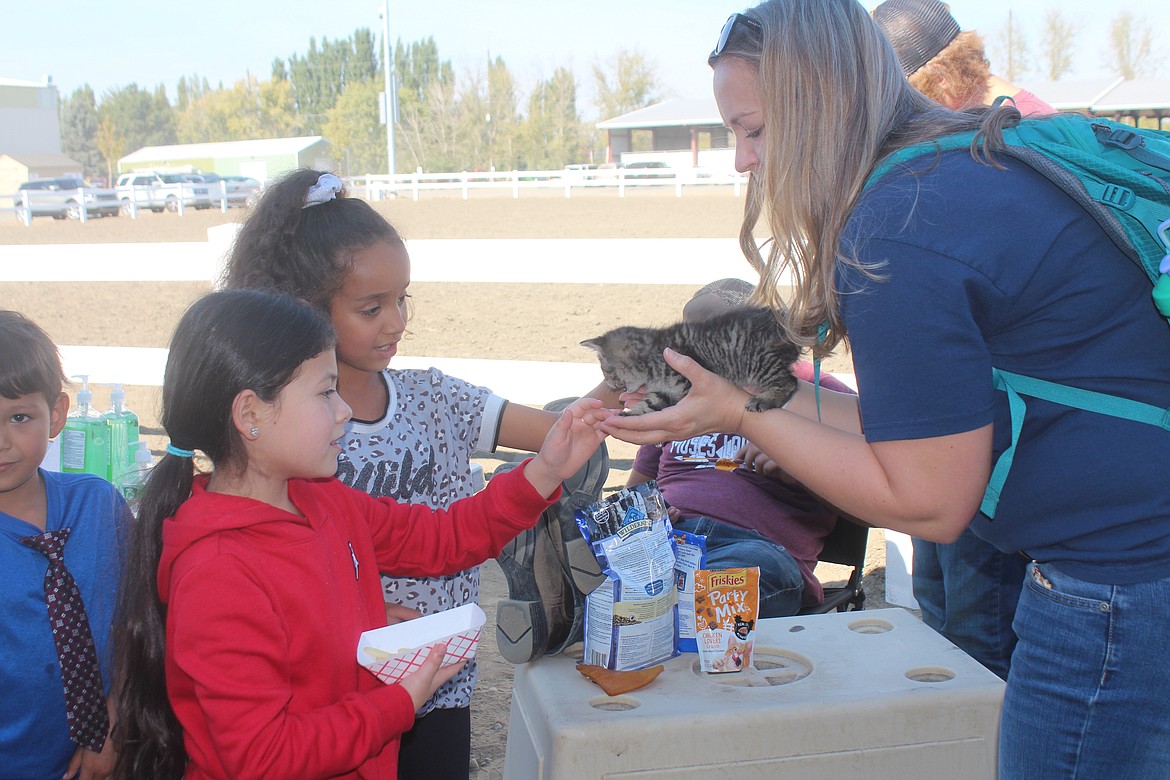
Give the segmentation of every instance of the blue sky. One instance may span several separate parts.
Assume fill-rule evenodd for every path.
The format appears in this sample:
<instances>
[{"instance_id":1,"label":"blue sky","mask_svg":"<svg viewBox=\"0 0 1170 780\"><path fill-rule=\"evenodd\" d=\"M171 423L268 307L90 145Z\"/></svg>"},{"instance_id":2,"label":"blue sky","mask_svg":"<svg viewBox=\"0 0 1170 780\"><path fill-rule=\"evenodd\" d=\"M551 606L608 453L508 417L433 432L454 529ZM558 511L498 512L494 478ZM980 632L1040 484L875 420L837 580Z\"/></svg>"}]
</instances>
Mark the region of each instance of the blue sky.
<instances>
[{"instance_id":1,"label":"blue sky","mask_svg":"<svg viewBox=\"0 0 1170 780\"><path fill-rule=\"evenodd\" d=\"M248 71L266 80L273 58L305 53L310 37L344 38L361 26L380 31L382 0L202 0L193 4L148 0L117 0L107 3L58 3L0 0L7 36L0 53L0 78L36 81L49 74L65 96L86 82L98 93L132 83L151 88L163 83L173 100L179 76L195 74L229 85ZM609 61L622 48L639 51L657 64L660 81L673 96L701 97L710 93L710 77L704 61L727 14L747 6L740 0L390 0L391 40L411 41L433 35L442 57L453 61L457 74L483 69L488 55L503 57L523 90L558 66L571 66L586 94L592 65ZM1124 9L1146 19L1157 29L1170 29L1170 3L1159 0L1118 0L1105 6L1098 0L1059 0L1064 16L1082 24L1078 78L1108 75L1101 62L1110 17ZM990 35L1002 27L1011 8L1037 51L1045 12L1059 3L1042 0L952 0L950 8L962 27ZM881 0L862 0L868 9ZM1159 75L1170 76L1170 61Z\"/></svg>"}]
</instances>

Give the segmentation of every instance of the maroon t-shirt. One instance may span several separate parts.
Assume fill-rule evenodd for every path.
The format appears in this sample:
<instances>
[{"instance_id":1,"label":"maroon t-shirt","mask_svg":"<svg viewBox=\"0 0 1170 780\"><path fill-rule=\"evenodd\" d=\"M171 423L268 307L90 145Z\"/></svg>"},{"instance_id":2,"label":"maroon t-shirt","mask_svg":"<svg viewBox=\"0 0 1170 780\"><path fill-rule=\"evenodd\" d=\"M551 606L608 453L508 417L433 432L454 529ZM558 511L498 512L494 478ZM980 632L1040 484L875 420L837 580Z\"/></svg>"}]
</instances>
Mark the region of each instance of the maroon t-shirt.
<instances>
[{"instance_id":1,"label":"maroon t-shirt","mask_svg":"<svg viewBox=\"0 0 1170 780\"><path fill-rule=\"evenodd\" d=\"M802 487L775 480L742 468L726 471L717 470L716 463L721 458L731 459L746 442L742 435L720 433L696 436L689 439L639 447L632 469L656 480L668 503L678 510L680 518L708 517L727 524L753 530L787 549L797 561L805 581L804 604L815 604L823 599L822 587L812 573L826 536L835 527L836 515ZM820 387L840 392L853 392L850 388L832 376L821 374ZM800 361L792 367L797 377L812 382L813 366Z\"/></svg>"}]
</instances>

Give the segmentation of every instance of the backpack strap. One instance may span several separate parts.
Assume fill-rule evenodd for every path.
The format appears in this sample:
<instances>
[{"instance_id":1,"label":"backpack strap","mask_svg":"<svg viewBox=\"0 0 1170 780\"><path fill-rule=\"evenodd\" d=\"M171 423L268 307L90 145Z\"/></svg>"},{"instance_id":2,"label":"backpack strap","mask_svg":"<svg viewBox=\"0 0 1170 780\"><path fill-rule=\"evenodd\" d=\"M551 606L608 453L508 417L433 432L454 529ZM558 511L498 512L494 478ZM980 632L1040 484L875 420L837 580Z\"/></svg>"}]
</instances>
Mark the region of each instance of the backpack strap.
<instances>
[{"instance_id":1,"label":"backpack strap","mask_svg":"<svg viewBox=\"0 0 1170 780\"><path fill-rule=\"evenodd\" d=\"M980 509L988 518L993 520L1002 488L1010 470L1026 412L1026 405L1022 396L1034 397L1071 407L1156 426L1170 432L1170 410L1133 400L1038 379L992 368L995 388L1005 391L1008 397L1011 423L1011 444L1000 456L993 469Z\"/></svg>"},{"instance_id":2,"label":"backpack strap","mask_svg":"<svg viewBox=\"0 0 1170 780\"><path fill-rule=\"evenodd\" d=\"M1098 141L1101 145L1125 151L1133 158L1153 167L1165 170L1170 170L1170 157L1151 148L1141 134L1130 128L1111 125L1100 122L1094 122L1091 127Z\"/></svg>"},{"instance_id":3,"label":"backpack strap","mask_svg":"<svg viewBox=\"0 0 1170 780\"><path fill-rule=\"evenodd\" d=\"M822 362L820 357L814 358L814 375L813 379L814 389L814 394L816 405L818 422L823 422L822 417L820 394L821 364ZM819 323L817 339L818 345L823 343L827 337L830 325L828 320Z\"/></svg>"},{"instance_id":4,"label":"backpack strap","mask_svg":"<svg viewBox=\"0 0 1170 780\"><path fill-rule=\"evenodd\" d=\"M868 189L889 172L911 160L932 153L938 155L945 151L969 148L976 135L974 131L943 136L933 140L915 144L896 150L881 160L867 178L863 189Z\"/></svg>"}]
</instances>

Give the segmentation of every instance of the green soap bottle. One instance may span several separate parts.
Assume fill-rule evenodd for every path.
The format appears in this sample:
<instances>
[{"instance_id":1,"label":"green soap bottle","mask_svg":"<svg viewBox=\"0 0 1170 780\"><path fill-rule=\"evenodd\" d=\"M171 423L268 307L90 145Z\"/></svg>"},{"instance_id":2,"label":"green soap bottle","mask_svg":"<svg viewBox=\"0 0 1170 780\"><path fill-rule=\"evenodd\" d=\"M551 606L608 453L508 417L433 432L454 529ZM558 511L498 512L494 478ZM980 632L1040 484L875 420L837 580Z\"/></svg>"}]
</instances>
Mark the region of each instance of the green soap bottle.
<instances>
[{"instance_id":1,"label":"green soap bottle","mask_svg":"<svg viewBox=\"0 0 1170 780\"><path fill-rule=\"evenodd\" d=\"M123 472L118 483L115 483L128 503L136 517L137 514L140 495L152 467L153 458L146 441L139 440L128 445L128 449L132 451L132 464L129 470Z\"/></svg>"},{"instance_id":2,"label":"green soap bottle","mask_svg":"<svg viewBox=\"0 0 1170 780\"><path fill-rule=\"evenodd\" d=\"M113 484L118 485L123 474L134 467L134 453L131 446L140 439L139 416L125 405L125 393L121 383L113 383L111 394L111 405L104 415L110 430L110 465L107 477Z\"/></svg>"},{"instance_id":3,"label":"green soap bottle","mask_svg":"<svg viewBox=\"0 0 1170 780\"><path fill-rule=\"evenodd\" d=\"M89 387L87 374L74 377L82 380L82 387L77 394L77 405L68 415L61 437L61 470L66 473L89 473L108 478L110 459L110 429L106 418L92 406L92 392Z\"/></svg>"}]
</instances>

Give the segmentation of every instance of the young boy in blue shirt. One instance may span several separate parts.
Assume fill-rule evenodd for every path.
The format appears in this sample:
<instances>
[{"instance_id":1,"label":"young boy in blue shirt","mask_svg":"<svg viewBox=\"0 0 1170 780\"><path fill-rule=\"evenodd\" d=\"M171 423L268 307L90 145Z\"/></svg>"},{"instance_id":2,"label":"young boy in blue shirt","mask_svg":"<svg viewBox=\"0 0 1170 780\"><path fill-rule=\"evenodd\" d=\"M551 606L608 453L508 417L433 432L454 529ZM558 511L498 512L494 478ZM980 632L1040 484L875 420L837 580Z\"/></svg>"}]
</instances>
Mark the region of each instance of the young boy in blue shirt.
<instances>
[{"instance_id":1,"label":"young boy in blue shirt","mask_svg":"<svg viewBox=\"0 0 1170 780\"><path fill-rule=\"evenodd\" d=\"M56 347L44 331L18 312L0 311L0 692L0 774L6 777L98 780L109 776L116 758L106 703L112 679L110 636L121 569L121 537L130 516L126 504L109 481L87 474L60 474L39 469L51 439L60 433L65 423L70 399L63 389L65 380Z\"/></svg>"}]
</instances>

